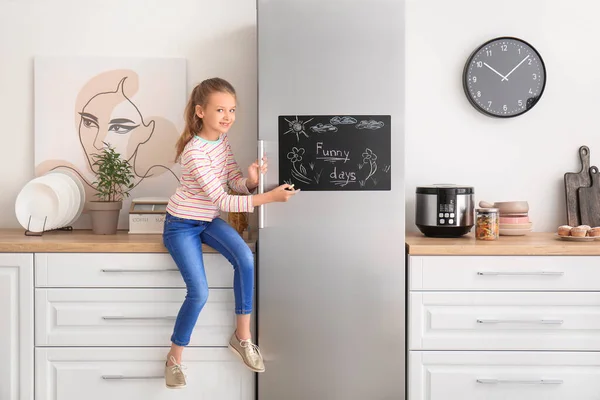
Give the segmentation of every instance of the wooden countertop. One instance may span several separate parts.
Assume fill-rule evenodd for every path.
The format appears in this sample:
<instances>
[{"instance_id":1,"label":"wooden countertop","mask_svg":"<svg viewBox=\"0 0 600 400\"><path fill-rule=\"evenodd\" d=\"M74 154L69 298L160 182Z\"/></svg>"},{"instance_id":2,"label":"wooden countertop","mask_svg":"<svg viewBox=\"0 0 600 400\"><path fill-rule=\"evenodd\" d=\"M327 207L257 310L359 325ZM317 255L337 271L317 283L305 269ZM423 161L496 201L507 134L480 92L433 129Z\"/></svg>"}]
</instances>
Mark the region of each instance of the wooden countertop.
<instances>
[{"instance_id":1,"label":"wooden countertop","mask_svg":"<svg viewBox=\"0 0 600 400\"><path fill-rule=\"evenodd\" d=\"M41 236L25 236L23 229L0 229L0 252L11 253L56 252L87 252L110 253L168 253L162 242L162 235L156 234L141 235L137 234L129 234L125 231L120 231L115 235L94 235L91 230L56 231L46 232ZM254 240L249 240L246 234L245 239L251 250L255 253L256 244ZM203 253L216 253L215 249L203 244Z\"/></svg>"},{"instance_id":2,"label":"wooden countertop","mask_svg":"<svg viewBox=\"0 0 600 400\"><path fill-rule=\"evenodd\" d=\"M591 255L600 255L600 241L582 242L566 241L558 238L555 232L533 232L525 236L500 236L498 240L492 241L485 241L475 240L474 235L470 234L459 238L428 238L419 233L406 233L406 242L407 253L411 255L566 255L576 256Z\"/></svg>"}]
</instances>

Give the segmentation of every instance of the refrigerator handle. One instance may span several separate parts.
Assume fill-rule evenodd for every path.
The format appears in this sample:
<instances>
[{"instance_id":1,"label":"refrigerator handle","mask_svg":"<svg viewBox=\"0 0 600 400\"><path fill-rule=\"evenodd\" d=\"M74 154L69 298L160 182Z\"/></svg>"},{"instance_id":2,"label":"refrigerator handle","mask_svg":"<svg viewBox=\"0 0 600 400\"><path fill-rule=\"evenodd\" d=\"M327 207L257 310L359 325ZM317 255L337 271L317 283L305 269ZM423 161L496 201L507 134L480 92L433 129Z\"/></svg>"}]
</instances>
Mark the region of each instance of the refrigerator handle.
<instances>
[{"instance_id":1,"label":"refrigerator handle","mask_svg":"<svg viewBox=\"0 0 600 400\"><path fill-rule=\"evenodd\" d=\"M258 207L258 228L260 229L264 228L265 205L263 204ZM264 141L259 139L258 144L258 157L259 165L261 168L263 164L264 150ZM263 174L259 172L259 178L258 193L260 194L264 193L264 178Z\"/></svg>"}]
</instances>

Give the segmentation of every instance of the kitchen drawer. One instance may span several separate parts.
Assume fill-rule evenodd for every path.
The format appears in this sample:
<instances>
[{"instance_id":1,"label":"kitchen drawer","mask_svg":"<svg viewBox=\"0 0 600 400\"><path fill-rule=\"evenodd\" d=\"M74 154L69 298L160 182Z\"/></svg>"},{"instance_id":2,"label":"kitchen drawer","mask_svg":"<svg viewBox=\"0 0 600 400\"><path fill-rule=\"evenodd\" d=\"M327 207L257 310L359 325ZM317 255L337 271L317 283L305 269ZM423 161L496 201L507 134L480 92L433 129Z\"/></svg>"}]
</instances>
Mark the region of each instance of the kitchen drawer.
<instances>
[{"instance_id":1,"label":"kitchen drawer","mask_svg":"<svg viewBox=\"0 0 600 400\"><path fill-rule=\"evenodd\" d=\"M533 291L589 291L600 290L600 256L409 256L409 290L501 290L512 291L516 290Z\"/></svg>"},{"instance_id":2,"label":"kitchen drawer","mask_svg":"<svg viewBox=\"0 0 600 400\"><path fill-rule=\"evenodd\" d=\"M35 255L36 287L185 287L184 282L176 265L169 254L163 253L144 254L143 253L41 253ZM228 288L232 287L233 277L233 267L226 258L219 254L213 253L203 255L207 279L210 287L219 287Z\"/></svg>"},{"instance_id":3,"label":"kitchen drawer","mask_svg":"<svg viewBox=\"0 0 600 400\"><path fill-rule=\"evenodd\" d=\"M37 348L35 353L36 357L35 386L36 400L79 400L83 397L87 400L126 399L165 400L171 399L184 400L254 400L254 374L243 366L240 360L226 348L186 349L183 354L183 364L187 367L186 371L188 384L184 390L166 389L164 379L164 366L168 348L132 348L124 349L107 348L103 349L89 348Z\"/></svg>"},{"instance_id":4,"label":"kitchen drawer","mask_svg":"<svg viewBox=\"0 0 600 400\"><path fill-rule=\"evenodd\" d=\"M496 292L412 292L409 296L409 348L415 350L577 350L600 351L600 292L520 292L516 293Z\"/></svg>"},{"instance_id":5,"label":"kitchen drawer","mask_svg":"<svg viewBox=\"0 0 600 400\"><path fill-rule=\"evenodd\" d=\"M176 317L186 294L186 289L35 289L35 342L37 346L167 346L171 344L170 340ZM197 321L191 340L190 346L226 346L235 328L234 299L233 289L210 289L209 298Z\"/></svg>"},{"instance_id":6,"label":"kitchen drawer","mask_svg":"<svg viewBox=\"0 0 600 400\"><path fill-rule=\"evenodd\" d=\"M408 400L508 400L564 400L568 399L585 400L598 400L600 395L600 353L496 352L418 352L409 352L409 363Z\"/></svg>"}]
</instances>

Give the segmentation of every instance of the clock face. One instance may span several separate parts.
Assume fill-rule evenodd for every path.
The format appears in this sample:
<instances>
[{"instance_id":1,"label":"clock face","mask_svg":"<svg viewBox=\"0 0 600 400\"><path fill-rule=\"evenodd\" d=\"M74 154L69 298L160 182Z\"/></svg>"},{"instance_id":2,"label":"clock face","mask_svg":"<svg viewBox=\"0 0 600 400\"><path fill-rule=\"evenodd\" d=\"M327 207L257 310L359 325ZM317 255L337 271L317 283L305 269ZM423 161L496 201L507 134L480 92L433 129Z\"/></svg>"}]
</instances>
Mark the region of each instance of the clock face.
<instances>
[{"instance_id":1,"label":"clock face","mask_svg":"<svg viewBox=\"0 0 600 400\"><path fill-rule=\"evenodd\" d=\"M538 102L545 88L546 76L546 70L542 59L536 50L529 44L517 38L505 37L491 40L480 47L472 54L465 65L463 80L465 92L472 105L481 112L490 116L505 118L518 116L528 111Z\"/></svg>"}]
</instances>

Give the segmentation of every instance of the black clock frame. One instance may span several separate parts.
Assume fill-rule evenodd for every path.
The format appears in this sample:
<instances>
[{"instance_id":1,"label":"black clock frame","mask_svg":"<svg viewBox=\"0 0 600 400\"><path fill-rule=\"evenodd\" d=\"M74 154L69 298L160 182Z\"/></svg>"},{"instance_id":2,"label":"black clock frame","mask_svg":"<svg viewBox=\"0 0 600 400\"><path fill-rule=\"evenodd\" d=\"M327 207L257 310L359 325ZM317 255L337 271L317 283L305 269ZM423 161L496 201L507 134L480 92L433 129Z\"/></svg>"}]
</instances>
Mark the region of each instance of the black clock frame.
<instances>
[{"instance_id":1,"label":"black clock frame","mask_svg":"<svg viewBox=\"0 0 600 400\"><path fill-rule=\"evenodd\" d=\"M498 37L487 41L475 49L468 57L463 70L463 87L466 97L474 108L482 114L496 118L513 118L524 114L532 109L540 100L544 92L547 80L547 73L544 61L537 49L525 40L516 37L506 36ZM480 106L470 95L468 85L468 68L476 54L489 44L500 40L512 40L520 42L532 49L537 56L541 65L544 76L544 81L539 94L535 100L531 103L527 99L527 104L524 110L519 113L511 115L498 115L487 111Z\"/></svg>"}]
</instances>

